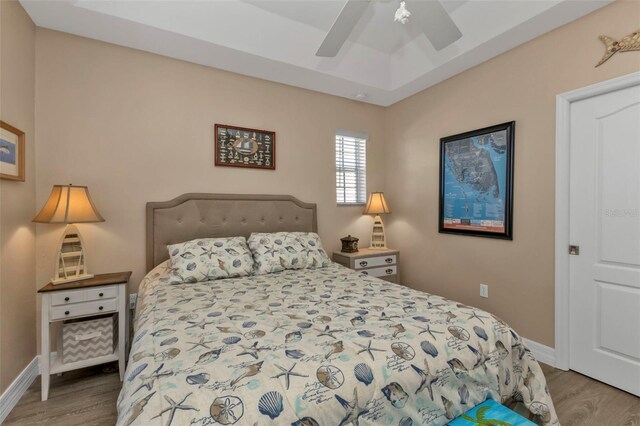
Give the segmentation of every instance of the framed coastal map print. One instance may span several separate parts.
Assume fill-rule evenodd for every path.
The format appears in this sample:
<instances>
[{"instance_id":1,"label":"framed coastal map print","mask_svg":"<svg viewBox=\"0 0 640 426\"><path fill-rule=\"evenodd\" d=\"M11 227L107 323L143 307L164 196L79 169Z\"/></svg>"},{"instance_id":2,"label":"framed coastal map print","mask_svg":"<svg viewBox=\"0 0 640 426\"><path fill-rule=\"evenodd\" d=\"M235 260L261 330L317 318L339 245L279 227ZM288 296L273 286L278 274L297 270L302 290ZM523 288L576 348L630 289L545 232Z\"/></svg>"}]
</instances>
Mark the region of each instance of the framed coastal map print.
<instances>
[{"instance_id":1,"label":"framed coastal map print","mask_svg":"<svg viewBox=\"0 0 640 426\"><path fill-rule=\"evenodd\" d=\"M440 184L439 207L439 232L507 239L512 240L513 204L513 158L515 121L493 126L440 139Z\"/></svg>"},{"instance_id":2,"label":"framed coastal map print","mask_svg":"<svg viewBox=\"0 0 640 426\"><path fill-rule=\"evenodd\" d=\"M275 169L275 148L276 138L275 132L219 124L215 124L215 166L242 167L264 169Z\"/></svg>"},{"instance_id":3,"label":"framed coastal map print","mask_svg":"<svg viewBox=\"0 0 640 426\"><path fill-rule=\"evenodd\" d=\"M0 178L8 180L21 181L25 181L25 133L7 123L0 121Z\"/></svg>"}]
</instances>

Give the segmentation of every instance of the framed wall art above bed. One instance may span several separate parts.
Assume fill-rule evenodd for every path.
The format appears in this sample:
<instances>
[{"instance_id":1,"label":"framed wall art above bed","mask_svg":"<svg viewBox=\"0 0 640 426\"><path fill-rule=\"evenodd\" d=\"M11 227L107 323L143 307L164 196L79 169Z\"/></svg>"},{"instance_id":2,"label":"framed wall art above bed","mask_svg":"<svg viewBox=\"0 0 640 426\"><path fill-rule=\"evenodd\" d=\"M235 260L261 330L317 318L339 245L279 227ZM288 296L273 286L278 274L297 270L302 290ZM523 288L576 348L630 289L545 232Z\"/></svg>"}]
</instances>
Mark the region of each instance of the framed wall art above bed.
<instances>
[{"instance_id":1,"label":"framed wall art above bed","mask_svg":"<svg viewBox=\"0 0 640 426\"><path fill-rule=\"evenodd\" d=\"M512 239L513 209L513 166L515 121L442 138L440 144L439 232L495 238Z\"/></svg>"},{"instance_id":2,"label":"framed wall art above bed","mask_svg":"<svg viewBox=\"0 0 640 426\"><path fill-rule=\"evenodd\" d=\"M270 131L239 127L220 124L215 124L215 166L240 167L275 170L275 153L276 135L274 131Z\"/></svg>"}]
</instances>

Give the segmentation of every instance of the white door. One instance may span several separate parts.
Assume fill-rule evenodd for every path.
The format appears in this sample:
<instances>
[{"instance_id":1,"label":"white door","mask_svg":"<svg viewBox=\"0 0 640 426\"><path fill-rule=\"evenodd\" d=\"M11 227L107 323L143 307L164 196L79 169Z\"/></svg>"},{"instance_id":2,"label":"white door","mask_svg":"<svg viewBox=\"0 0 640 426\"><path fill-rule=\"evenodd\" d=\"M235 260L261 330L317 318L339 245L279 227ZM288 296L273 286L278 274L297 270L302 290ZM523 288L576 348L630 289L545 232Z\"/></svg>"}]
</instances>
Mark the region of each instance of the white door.
<instances>
[{"instance_id":1,"label":"white door","mask_svg":"<svg viewBox=\"0 0 640 426\"><path fill-rule=\"evenodd\" d=\"M640 85L571 103L570 182L570 243L579 247L579 254L570 256L570 368L574 370L634 394L640 396Z\"/></svg>"}]
</instances>

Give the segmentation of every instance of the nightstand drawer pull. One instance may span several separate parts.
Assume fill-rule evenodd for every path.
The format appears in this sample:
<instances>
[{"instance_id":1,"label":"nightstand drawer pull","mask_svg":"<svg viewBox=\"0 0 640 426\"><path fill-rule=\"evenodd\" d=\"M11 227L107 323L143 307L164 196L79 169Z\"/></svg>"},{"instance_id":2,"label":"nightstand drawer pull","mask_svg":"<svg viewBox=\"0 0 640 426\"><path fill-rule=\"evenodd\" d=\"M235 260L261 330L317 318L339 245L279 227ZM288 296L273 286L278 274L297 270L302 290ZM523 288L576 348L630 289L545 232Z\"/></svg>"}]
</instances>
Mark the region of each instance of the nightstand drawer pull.
<instances>
[{"instance_id":1,"label":"nightstand drawer pull","mask_svg":"<svg viewBox=\"0 0 640 426\"><path fill-rule=\"evenodd\" d=\"M366 268L379 267L387 265L391 266L397 264L397 255L393 254L394 255L381 256L377 256L367 257L366 260L362 259L357 259L354 264L356 270Z\"/></svg>"},{"instance_id":2,"label":"nightstand drawer pull","mask_svg":"<svg viewBox=\"0 0 640 426\"><path fill-rule=\"evenodd\" d=\"M51 306L63 305L67 305L72 303L76 303L84 301L84 290L79 289L78 290L58 291L54 292L51 296Z\"/></svg>"},{"instance_id":3,"label":"nightstand drawer pull","mask_svg":"<svg viewBox=\"0 0 640 426\"><path fill-rule=\"evenodd\" d=\"M102 286L104 287L86 289L85 294L85 301L92 301L105 299L116 298L117 296L117 288L114 286Z\"/></svg>"},{"instance_id":4,"label":"nightstand drawer pull","mask_svg":"<svg viewBox=\"0 0 640 426\"><path fill-rule=\"evenodd\" d=\"M87 302L77 303L68 307L51 307L51 321L63 320L63 319L83 316L94 315L100 313L114 312L117 311L117 299L107 299L97 302Z\"/></svg>"},{"instance_id":5,"label":"nightstand drawer pull","mask_svg":"<svg viewBox=\"0 0 640 426\"><path fill-rule=\"evenodd\" d=\"M397 274L397 266L391 266L389 267L385 267L371 268L366 270L358 271L362 275L366 275L376 277L381 277L393 275Z\"/></svg>"}]
</instances>

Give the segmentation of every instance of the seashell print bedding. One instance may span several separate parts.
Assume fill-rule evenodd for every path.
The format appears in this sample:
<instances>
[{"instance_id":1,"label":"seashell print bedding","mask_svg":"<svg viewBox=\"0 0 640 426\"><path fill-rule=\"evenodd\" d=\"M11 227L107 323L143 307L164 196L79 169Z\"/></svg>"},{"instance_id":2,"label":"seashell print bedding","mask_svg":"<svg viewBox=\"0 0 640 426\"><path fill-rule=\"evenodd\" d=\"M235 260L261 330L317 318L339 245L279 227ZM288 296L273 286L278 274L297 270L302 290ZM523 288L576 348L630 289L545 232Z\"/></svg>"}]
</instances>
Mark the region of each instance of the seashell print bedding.
<instances>
[{"instance_id":1,"label":"seashell print bedding","mask_svg":"<svg viewBox=\"0 0 640 426\"><path fill-rule=\"evenodd\" d=\"M141 284L131 353L122 390L118 400L118 425L363 425L442 425L487 399L521 401L545 425L559 425L541 368L516 332L498 318L481 310L357 273L336 264L321 269L287 270L273 274L235 278L192 284L168 285L169 270L165 262L149 273Z\"/></svg>"}]
</instances>

